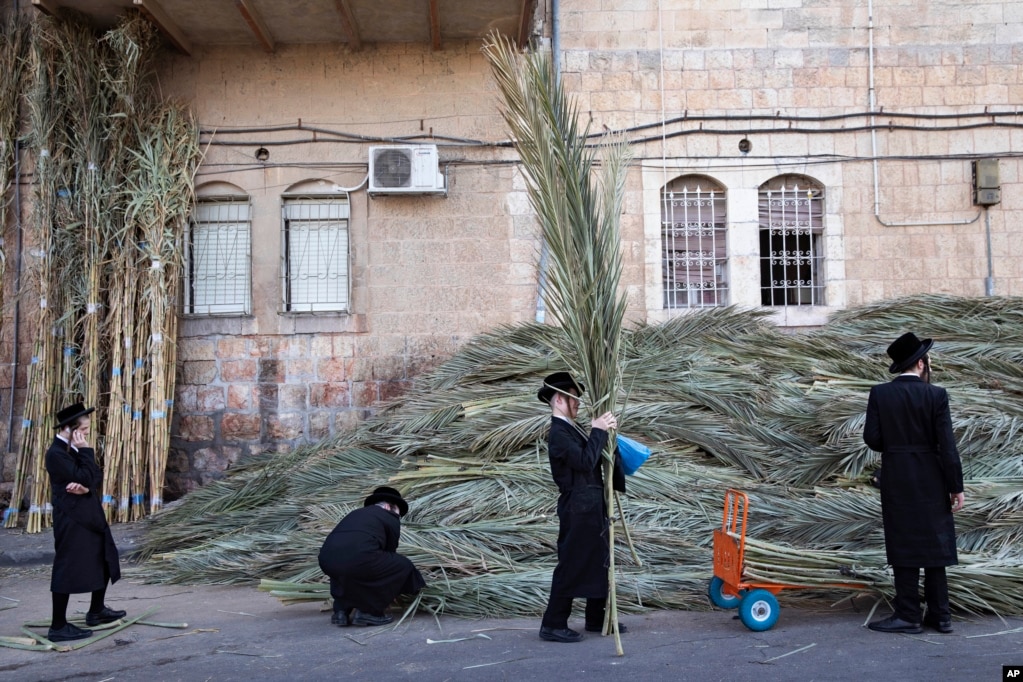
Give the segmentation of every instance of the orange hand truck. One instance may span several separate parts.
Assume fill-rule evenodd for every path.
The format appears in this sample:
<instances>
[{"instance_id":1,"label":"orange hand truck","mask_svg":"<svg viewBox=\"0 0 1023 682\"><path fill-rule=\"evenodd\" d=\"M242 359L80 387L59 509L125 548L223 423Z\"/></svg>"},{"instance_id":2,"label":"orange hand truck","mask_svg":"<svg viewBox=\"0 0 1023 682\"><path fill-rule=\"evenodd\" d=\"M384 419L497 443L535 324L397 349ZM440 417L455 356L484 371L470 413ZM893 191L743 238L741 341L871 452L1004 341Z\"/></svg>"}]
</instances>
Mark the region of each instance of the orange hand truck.
<instances>
[{"instance_id":1,"label":"orange hand truck","mask_svg":"<svg viewBox=\"0 0 1023 682\"><path fill-rule=\"evenodd\" d=\"M713 542L713 564L714 576L710 583L708 594L713 604L724 609L739 608L739 618L748 629L755 631L765 631L774 626L779 617L780 606L775 595L783 589L797 589L811 586L765 582L752 582L743 580L748 496L743 492L728 488L725 494L724 508L721 528L714 531ZM861 585L834 584L830 585L814 585L815 588L828 587L862 589Z\"/></svg>"}]
</instances>

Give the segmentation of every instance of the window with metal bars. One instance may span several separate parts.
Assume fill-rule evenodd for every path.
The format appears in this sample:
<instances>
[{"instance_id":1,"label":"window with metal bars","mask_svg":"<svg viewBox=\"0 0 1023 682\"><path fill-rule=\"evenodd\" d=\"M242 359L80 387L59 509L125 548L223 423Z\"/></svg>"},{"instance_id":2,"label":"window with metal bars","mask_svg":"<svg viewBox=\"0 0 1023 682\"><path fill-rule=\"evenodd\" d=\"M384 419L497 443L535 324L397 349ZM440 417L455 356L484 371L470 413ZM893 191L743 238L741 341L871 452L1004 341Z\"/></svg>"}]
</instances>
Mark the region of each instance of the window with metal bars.
<instances>
[{"instance_id":1,"label":"window with metal bars","mask_svg":"<svg viewBox=\"0 0 1023 682\"><path fill-rule=\"evenodd\" d=\"M283 209L282 280L284 310L288 312L347 312L349 308L349 204L347 196L316 197L285 197Z\"/></svg>"},{"instance_id":2,"label":"window with metal bars","mask_svg":"<svg viewBox=\"0 0 1023 682\"><path fill-rule=\"evenodd\" d=\"M182 304L184 314L199 315L228 315L249 314L251 310L250 266L251 260L251 231L250 206L247 198L202 198L198 200L187 228L185 243Z\"/></svg>"},{"instance_id":3,"label":"window with metal bars","mask_svg":"<svg viewBox=\"0 0 1023 682\"><path fill-rule=\"evenodd\" d=\"M773 178L761 186L759 192L761 303L766 306L790 306L825 305L823 278L824 259L823 242L824 188L809 178L799 175L786 175Z\"/></svg>"},{"instance_id":4,"label":"window with metal bars","mask_svg":"<svg viewBox=\"0 0 1023 682\"><path fill-rule=\"evenodd\" d=\"M722 306L727 304L728 292L726 231L727 227L726 194L723 187L711 179L701 176L686 176L675 179L662 189L662 272L665 309Z\"/></svg>"}]
</instances>

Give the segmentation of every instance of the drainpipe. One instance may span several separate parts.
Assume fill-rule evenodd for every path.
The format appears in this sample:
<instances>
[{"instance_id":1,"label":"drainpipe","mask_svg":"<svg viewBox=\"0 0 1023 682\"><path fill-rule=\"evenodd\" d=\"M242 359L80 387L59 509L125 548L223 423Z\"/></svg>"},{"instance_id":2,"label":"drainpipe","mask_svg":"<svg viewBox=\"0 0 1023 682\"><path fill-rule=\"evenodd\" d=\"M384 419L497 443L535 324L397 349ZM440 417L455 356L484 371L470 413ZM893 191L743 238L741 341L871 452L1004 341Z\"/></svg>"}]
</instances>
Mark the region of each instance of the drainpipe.
<instances>
[{"instance_id":1,"label":"drainpipe","mask_svg":"<svg viewBox=\"0 0 1023 682\"><path fill-rule=\"evenodd\" d=\"M869 99L872 159L873 169L874 211L875 219L881 224L886 227L925 226L942 225L964 225L976 222L981 214L981 210L971 219L949 220L937 221L903 222L897 223L884 221L880 216L879 166L875 120L876 106L875 79L874 44L873 0L868 0L868 25Z\"/></svg>"},{"instance_id":2,"label":"drainpipe","mask_svg":"<svg viewBox=\"0 0 1023 682\"><path fill-rule=\"evenodd\" d=\"M547 275L549 252L549 248L545 239L541 235L541 250L539 262L538 283L538 290L535 309L535 321L542 324L545 320L546 311L543 298L547 287ZM555 85L560 85L560 4L559 0L552 0L551 8L552 16L551 28L552 34L551 38L552 66Z\"/></svg>"},{"instance_id":3,"label":"drainpipe","mask_svg":"<svg viewBox=\"0 0 1023 682\"><path fill-rule=\"evenodd\" d=\"M989 209L985 206L983 210L985 217L987 255L988 275L985 280L985 294L990 297L995 295L995 289L993 271L993 262L991 236L990 213Z\"/></svg>"}]
</instances>

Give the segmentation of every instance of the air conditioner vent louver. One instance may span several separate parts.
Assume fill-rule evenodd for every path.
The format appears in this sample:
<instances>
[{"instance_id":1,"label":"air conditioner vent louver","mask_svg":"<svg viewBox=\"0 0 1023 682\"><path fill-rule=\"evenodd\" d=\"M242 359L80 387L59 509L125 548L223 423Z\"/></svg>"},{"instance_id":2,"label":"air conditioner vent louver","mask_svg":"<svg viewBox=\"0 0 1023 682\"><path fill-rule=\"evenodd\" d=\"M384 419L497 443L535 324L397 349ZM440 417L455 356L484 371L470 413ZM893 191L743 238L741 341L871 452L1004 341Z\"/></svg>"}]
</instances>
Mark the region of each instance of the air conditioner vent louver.
<instances>
[{"instance_id":1,"label":"air conditioner vent louver","mask_svg":"<svg viewBox=\"0 0 1023 682\"><path fill-rule=\"evenodd\" d=\"M376 149L374 163L374 179L376 186L387 188L405 188L411 186L412 168L410 156L405 150L393 149Z\"/></svg>"},{"instance_id":2,"label":"air conditioner vent louver","mask_svg":"<svg viewBox=\"0 0 1023 682\"><path fill-rule=\"evenodd\" d=\"M444 177L439 171L437 147L433 145L396 145L369 147L369 193L374 194L425 194L446 193Z\"/></svg>"}]
</instances>

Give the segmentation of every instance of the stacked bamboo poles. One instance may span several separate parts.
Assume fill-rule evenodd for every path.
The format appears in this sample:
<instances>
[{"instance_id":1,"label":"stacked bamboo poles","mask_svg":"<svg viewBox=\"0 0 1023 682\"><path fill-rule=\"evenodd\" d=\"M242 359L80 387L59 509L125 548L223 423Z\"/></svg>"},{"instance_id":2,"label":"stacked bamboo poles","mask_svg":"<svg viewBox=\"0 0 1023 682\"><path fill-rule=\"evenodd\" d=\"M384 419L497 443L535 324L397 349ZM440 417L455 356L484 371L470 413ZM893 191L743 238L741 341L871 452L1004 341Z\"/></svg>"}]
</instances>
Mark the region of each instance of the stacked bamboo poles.
<instances>
[{"instance_id":1,"label":"stacked bamboo poles","mask_svg":"<svg viewBox=\"0 0 1023 682\"><path fill-rule=\"evenodd\" d=\"M528 182L528 195L539 220L543 241L550 251L543 298L547 309L568 338L572 353L561 358L559 364L570 367L589 390L586 403L592 417L616 410L619 391L622 327L628 301L618 292L621 272L620 223L629 150L623 141L606 143L599 170L595 151L586 145L587 130L579 130L577 107L569 101L551 67L550 60L540 52L521 57L509 40L495 35L484 48L505 101L502 113L512 133ZM612 432L604 455L605 503L613 517L616 506L612 480L615 442ZM605 635L617 621L614 555L609 564L609 592ZM623 654L617 626L613 626L618 656ZM610 543L614 544L614 523L608 529Z\"/></svg>"},{"instance_id":2,"label":"stacked bamboo poles","mask_svg":"<svg viewBox=\"0 0 1023 682\"><path fill-rule=\"evenodd\" d=\"M19 114L24 85L23 77L27 57L28 29L20 15L13 13L2 24L0 36L0 311L4 307L3 284L5 279L8 229L13 197L12 188L17 179L15 173L17 165ZM16 465L11 504L4 511L4 525L16 525L19 510L17 500L21 500L25 491L27 469ZM21 210L16 205L13 210Z\"/></svg>"},{"instance_id":3,"label":"stacked bamboo poles","mask_svg":"<svg viewBox=\"0 0 1023 682\"><path fill-rule=\"evenodd\" d=\"M151 427L147 440L147 466L151 511L156 513L162 506L161 494L169 446L168 412L173 400L174 323L182 263L180 236L191 204L192 170L196 165L199 151L194 123L183 110L165 106L158 118L139 131L140 143L132 173L127 176L126 182L131 199L127 209L127 220L138 225L143 236L150 265L144 277L142 296L149 304L148 356L144 366L149 372L147 397Z\"/></svg>"},{"instance_id":4,"label":"stacked bamboo poles","mask_svg":"<svg viewBox=\"0 0 1023 682\"><path fill-rule=\"evenodd\" d=\"M155 29L136 14L100 39L70 15L57 19L39 19L33 33L34 81L29 103L29 139L37 159L37 189L32 226L33 253L40 255L31 271L34 289L40 293L40 312L35 321L35 351L30 377L17 476L32 482L28 530L35 532L45 525L48 495L43 456L52 434L47 427L56 408L80 400L98 408L93 417L93 444L104 470L103 505L109 520L137 520L161 505L163 478L169 444L169 408L173 394L175 314L180 234L192 197L192 181L198 157L194 122L177 105L159 101L148 82L159 41ZM17 513L8 514L7 525L17 524ZM23 497L18 492L11 503L14 509Z\"/></svg>"}]
</instances>

